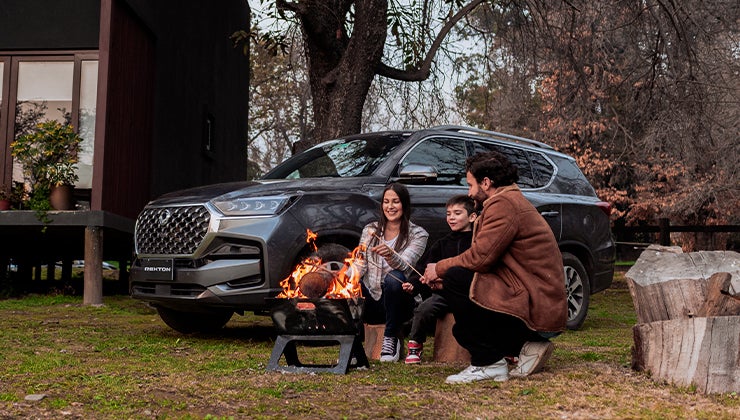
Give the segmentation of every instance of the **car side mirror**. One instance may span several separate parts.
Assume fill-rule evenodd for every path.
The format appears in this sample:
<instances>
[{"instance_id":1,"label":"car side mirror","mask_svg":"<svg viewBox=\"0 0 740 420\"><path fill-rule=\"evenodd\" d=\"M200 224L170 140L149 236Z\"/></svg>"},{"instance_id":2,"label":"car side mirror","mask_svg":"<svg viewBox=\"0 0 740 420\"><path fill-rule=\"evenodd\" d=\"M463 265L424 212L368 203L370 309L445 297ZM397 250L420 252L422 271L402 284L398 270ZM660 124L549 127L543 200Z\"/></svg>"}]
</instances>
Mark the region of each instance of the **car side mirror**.
<instances>
[{"instance_id":1,"label":"car side mirror","mask_svg":"<svg viewBox=\"0 0 740 420\"><path fill-rule=\"evenodd\" d=\"M433 166L414 164L409 164L401 169L399 176L399 181L406 183L423 183L437 180L438 175L437 171Z\"/></svg>"}]
</instances>

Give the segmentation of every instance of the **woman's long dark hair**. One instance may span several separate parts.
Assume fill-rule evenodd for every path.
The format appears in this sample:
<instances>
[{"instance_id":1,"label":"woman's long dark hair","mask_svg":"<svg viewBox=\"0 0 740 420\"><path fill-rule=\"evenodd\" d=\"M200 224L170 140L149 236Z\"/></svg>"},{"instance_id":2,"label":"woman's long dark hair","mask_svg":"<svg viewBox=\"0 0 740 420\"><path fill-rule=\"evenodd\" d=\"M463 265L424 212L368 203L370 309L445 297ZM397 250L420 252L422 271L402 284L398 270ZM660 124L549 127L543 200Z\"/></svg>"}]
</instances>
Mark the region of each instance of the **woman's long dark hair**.
<instances>
[{"instance_id":1,"label":"woman's long dark hair","mask_svg":"<svg viewBox=\"0 0 740 420\"><path fill-rule=\"evenodd\" d=\"M397 183L390 183L384 189L381 198L381 204L380 219L378 223L378 235L382 237L387 220L382 208L382 202L386 192L389 190L393 190L398 196L400 200L402 208L402 215L399 236L395 243L394 250L399 251L404 248L407 244L409 234L410 220L411 205L409 192L404 185Z\"/></svg>"}]
</instances>

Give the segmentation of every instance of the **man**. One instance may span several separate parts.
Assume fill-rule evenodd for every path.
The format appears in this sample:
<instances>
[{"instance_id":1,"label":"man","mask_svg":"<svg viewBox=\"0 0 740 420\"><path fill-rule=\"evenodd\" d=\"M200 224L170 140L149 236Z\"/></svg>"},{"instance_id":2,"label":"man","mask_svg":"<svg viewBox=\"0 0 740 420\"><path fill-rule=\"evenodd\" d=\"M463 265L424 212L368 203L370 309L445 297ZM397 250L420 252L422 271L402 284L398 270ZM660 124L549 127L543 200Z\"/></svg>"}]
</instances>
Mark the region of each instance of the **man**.
<instances>
[{"instance_id":1,"label":"man","mask_svg":"<svg viewBox=\"0 0 740 420\"><path fill-rule=\"evenodd\" d=\"M549 340L565 329L567 317L564 271L557 242L547 223L516 186L518 176L516 167L503 155L497 152L486 152L471 157L465 162L470 196L484 207L475 223L472 246L461 254L427 266L422 281L447 299L456 321L452 331L459 344L471 353L471 365L459 373L448 377L446 383L462 383L488 379L505 382L510 375L521 377L534 373L542 368L552 353L553 345ZM518 364L509 372L506 356L519 356ZM466 269L476 272L471 280L463 274Z\"/></svg>"}]
</instances>

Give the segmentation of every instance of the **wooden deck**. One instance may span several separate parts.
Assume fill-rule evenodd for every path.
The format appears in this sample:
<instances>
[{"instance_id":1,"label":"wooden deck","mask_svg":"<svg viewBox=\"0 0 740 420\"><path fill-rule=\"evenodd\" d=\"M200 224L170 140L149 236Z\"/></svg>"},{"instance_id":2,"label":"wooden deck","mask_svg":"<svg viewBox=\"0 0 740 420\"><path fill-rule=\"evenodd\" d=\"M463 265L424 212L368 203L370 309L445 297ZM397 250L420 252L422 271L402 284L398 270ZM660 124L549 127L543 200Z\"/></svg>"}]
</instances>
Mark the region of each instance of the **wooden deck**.
<instances>
[{"instance_id":1,"label":"wooden deck","mask_svg":"<svg viewBox=\"0 0 740 420\"><path fill-rule=\"evenodd\" d=\"M9 261L12 260L18 268L17 278L22 281L33 279L33 268L62 261L62 278L71 275L71 265L73 260L85 260L83 304L101 304L103 287L102 268L102 261L118 261L121 265L119 281L127 281L126 268L133 256L133 247L134 221L106 211L50 211L46 213L49 221L45 222L32 210L0 211L0 278L5 277Z\"/></svg>"}]
</instances>

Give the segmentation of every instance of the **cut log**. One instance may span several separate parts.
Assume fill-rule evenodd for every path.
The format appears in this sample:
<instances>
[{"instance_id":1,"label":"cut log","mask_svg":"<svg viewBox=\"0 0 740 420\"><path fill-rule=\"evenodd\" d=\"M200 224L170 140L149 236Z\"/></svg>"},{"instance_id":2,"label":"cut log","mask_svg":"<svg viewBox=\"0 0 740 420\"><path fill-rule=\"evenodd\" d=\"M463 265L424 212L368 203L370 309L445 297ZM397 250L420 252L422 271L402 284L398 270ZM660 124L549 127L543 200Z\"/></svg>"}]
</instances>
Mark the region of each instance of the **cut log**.
<instances>
[{"instance_id":1,"label":"cut log","mask_svg":"<svg viewBox=\"0 0 740 420\"><path fill-rule=\"evenodd\" d=\"M740 305L737 300L737 280L740 276L740 254L732 251L705 251L684 254L678 247L650 246L626 275L639 323L633 329L634 345L632 352L632 365L634 369L649 372L654 379L665 380L681 386L694 386L701 392L709 393L740 392Z\"/></svg>"},{"instance_id":2,"label":"cut log","mask_svg":"<svg viewBox=\"0 0 740 420\"><path fill-rule=\"evenodd\" d=\"M690 318L662 321L638 325L633 328L634 343L632 368L636 370L649 372L653 379L665 380L680 386L694 386L703 393L717 393L740 392L740 316L722 316L724 317Z\"/></svg>"},{"instance_id":3,"label":"cut log","mask_svg":"<svg viewBox=\"0 0 740 420\"><path fill-rule=\"evenodd\" d=\"M437 320L434 338L433 360L436 362L451 363L461 363L470 364L470 354L465 348L461 347L452 334L452 328L455 322L453 313L448 313L442 318Z\"/></svg>"},{"instance_id":4,"label":"cut log","mask_svg":"<svg viewBox=\"0 0 740 420\"><path fill-rule=\"evenodd\" d=\"M716 272L727 272L732 274L734 278L733 283L736 287L740 287L737 281L740 275L740 253L733 251L703 251L687 253L683 253L680 247L669 247L650 245L641 255L625 276L636 281L642 286L648 285L674 279L707 279Z\"/></svg>"},{"instance_id":5,"label":"cut log","mask_svg":"<svg viewBox=\"0 0 740 420\"><path fill-rule=\"evenodd\" d=\"M364 324L364 347L367 358L371 360L379 360L381 351L385 327L385 324Z\"/></svg>"},{"instance_id":6,"label":"cut log","mask_svg":"<svg viewBox=\"0 0 740 420\"><path fill-rule=\"evenodd\" d=\"M707 297L704 303L697 313L697 317L707 317L731 315L740 315L740 301L733 299L728 293L729 286L731 282L732 276L728 273L716 273L711 277L707 283Z\"/></svg>"},{"instance_id":7,"label":"cut log","mask_svg":"<svg viewBox=\"0 0 740 420\"><path fill-rule=\"evenodd\" d=\"M728 293L736 279L740 278L740 254L733 251L705 251L690 253L682 253L680 247L666 247L651 245L640 257L635 264L626 274L639 324L664 320L698 316L705 304L708 294L708 283L711 276L722 271L731 275Z\"/></svg>"}]
</instances>

